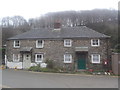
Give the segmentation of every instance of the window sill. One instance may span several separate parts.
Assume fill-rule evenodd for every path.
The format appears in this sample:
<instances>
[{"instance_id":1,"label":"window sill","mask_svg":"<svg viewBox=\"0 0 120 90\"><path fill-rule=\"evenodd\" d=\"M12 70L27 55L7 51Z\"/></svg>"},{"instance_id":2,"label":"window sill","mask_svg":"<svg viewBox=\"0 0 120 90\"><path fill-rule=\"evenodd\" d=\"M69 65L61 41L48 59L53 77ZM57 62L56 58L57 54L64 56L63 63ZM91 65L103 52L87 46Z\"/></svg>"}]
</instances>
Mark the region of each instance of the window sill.
<instances>
[{"instance_id":1,"label":"window sill","mask_svg":"<svg viewBox=\"0 0 120 90\"><path fill-rule=\"evenodd\" d=\"M63 46L66 47L73 47L71 46Z\"/></svg>"},{"instance_id":2,"label":"window sill","mask_svg":"<svg viewBox=\"0 0 120 90\"><path fill-rule=\"evenodd\" d=\"M92 62L92 64L100 64L100 62Z\"/></svg>"},{"instance_id":3,"label":"window sill","mask_svg":"<svg viewBox=\"0 0 120 90\"><path fill-rule=\"evenodd\" d=\"M68 63L68 64L73 62L65 62L63 63Z\"/></svg>"},{"instance_id":4,"label":"window sill","mask_svg":"<svg viewBox=\"0 0 120 90\"><path fill-rule=\"evenodd\" d=\"M37 49L41 49L45 47L36 47Z\"/></svg>"},{"instance_id":5,"label":"window sill","mask_svg":"<svg viewBox=\"0 0 120 90\"><path fill-rule=\"evenodd\" d=\"M21 48L19 47L13 47L16 48Z\"/></svg>"},{"instance_id":6,"label":"window sill","mask_svg":"<svg viewBox=\"0 0 120 90\"><path fill-rule=\"evenodd\" d=\"M92 47L100 47L100 45L92 45Z\"/></svg>"},{"instance_id":7,"label":"window sill","mask_svg":"<svg viewBox=\"0 0 120 90\"><path fill-rule=\"evenodd\" d=\"M37 63L42 63L44 61L34 61Z\"/></svg>"}]
</instances>

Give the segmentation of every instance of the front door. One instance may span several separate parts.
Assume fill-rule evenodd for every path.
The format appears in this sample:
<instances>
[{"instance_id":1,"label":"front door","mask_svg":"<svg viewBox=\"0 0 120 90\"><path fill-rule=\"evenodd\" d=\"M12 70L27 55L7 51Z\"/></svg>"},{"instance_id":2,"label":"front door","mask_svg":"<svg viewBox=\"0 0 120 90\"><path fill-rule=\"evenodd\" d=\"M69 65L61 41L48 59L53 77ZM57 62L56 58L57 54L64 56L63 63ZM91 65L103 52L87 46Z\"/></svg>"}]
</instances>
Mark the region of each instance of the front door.
<instances>
[{"instance_id":1,"label":"front door","mask_svg":"<svg viewBox=\"0 0 120 90\"><path fill-rule=\"evenodd\" d=\"M23 67L24 69L28 69L30 67L31 63L31 55L29 54L23 54Z\"/></svg>"},{"instance_id":2,"label":"front door","mask_svg":"<svg viewBox=\"0 0 120 90\"><path fill-rule=\"evenodd\" d=\"M78 56L78 69L86 69L86 54L84 53L79 53Z\"/></svg>"}]
</instances>

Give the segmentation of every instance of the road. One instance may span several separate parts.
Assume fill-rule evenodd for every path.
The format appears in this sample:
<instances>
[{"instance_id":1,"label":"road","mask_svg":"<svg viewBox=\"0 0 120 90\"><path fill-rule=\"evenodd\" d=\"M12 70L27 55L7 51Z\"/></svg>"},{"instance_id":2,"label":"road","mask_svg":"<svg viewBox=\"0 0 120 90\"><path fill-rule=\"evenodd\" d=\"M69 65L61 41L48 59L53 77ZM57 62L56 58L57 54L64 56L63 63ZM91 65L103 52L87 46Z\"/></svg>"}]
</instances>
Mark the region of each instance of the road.
<instances>
[{"instance_id":1,"label":"road","mask_svg":"<svg viewBox=\"0 0 120 90\"><path fill-rule=\"evenodd\" d=\"M106 76L100 76L84 75L67 74L48 73L36 72L32 72L20 70L10 70L6 69L8 70L3 70L2 73L2 85L7 87L10 88L118 88L118 77Z\"/></svg>"}]
</instances>

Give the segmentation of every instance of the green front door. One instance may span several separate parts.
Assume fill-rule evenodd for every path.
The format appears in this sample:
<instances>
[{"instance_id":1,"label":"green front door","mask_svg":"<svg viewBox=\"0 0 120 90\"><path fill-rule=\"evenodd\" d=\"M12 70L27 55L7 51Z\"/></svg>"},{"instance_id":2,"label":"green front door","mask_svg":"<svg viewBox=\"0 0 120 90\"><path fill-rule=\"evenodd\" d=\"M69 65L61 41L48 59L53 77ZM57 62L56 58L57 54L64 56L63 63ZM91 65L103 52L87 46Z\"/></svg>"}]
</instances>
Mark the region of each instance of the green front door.
<instances>
[{"instance_id":1,"label":"green front door","mask_svg":"<svg viewBox=\"0 0 120 90\"><path fill-rule=\"evenodd\" d=\"M78 58L78 69L86 69L86 55L84 54L80 54Z\"/></svg>"}]
</instances>

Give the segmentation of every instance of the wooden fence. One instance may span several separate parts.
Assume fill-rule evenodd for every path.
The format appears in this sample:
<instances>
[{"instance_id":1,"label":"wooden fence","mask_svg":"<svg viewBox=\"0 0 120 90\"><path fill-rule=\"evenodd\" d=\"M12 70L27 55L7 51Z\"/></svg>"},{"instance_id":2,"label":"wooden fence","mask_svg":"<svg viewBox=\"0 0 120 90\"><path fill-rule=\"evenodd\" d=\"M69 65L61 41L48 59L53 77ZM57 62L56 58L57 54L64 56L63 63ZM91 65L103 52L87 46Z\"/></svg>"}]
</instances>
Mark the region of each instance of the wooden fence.
<instances>
[{"instance_id":1,"label":"wooden fence","mask_svg":"<svg viewBox=\"0 0 120 90\"><path fill-rule=\"evenodd\" d=\"M120 53L113 53L112 56L112 70L115 75L120 75Z\"/></svg>"}]
</instances>

